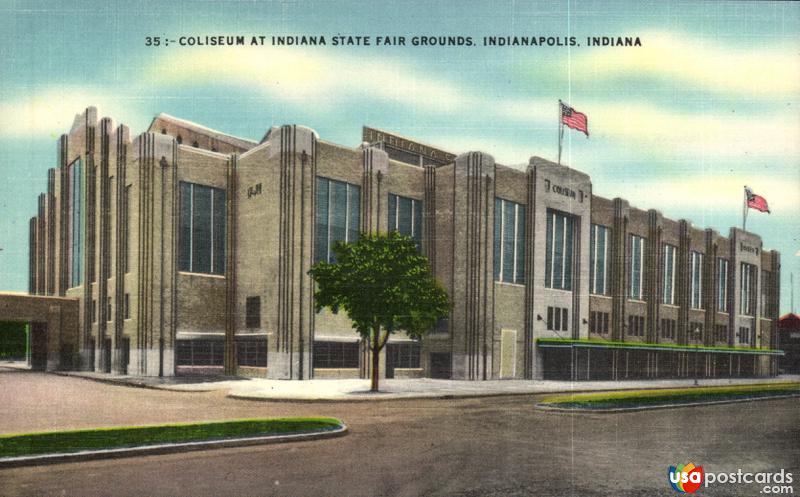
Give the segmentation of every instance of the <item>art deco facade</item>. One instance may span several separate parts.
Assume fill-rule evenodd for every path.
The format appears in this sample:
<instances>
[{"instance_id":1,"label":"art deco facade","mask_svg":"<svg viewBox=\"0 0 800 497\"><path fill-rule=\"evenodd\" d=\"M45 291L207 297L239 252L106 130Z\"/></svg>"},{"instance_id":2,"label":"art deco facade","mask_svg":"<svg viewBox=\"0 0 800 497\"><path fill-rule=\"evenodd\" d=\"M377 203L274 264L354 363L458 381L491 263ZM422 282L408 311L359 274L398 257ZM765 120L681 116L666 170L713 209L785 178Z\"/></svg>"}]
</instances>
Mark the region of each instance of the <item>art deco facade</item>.
<instances>
[{"instance_id":1,"label":"art deco facade","mask_svg":"<svg viewBox=\"0 0 800 497\"><path fill-rule=\"evenodd\" d=\"M38 213L30 222L30 293L79 299L79 367L117 374L168 375L210 367L236 374L295 379L368 376L369 359L345 315L313 311L313 283L306 273L314 261L328 259L333 242L356 240L360 232L396 230L412 235L453 300L452 313L419 343L399 335L391 340L381 359L381 374L391 377L449 377L457 379L538 378L606 378L768 375L776 373L779 254L763 249L759 236L734 228L726 235L631 206L626 200L595 197L589 175L533 156L525 167L506 167L481 151L455 155L385 132L365 127L362 146L351 148L324 141L310 128L292 125L272 128L260 142L240 139L162 114L139 136L88 108L59 141L57 166L49 170L46 193L40 195Z\"/></svg>"}]
</instances>

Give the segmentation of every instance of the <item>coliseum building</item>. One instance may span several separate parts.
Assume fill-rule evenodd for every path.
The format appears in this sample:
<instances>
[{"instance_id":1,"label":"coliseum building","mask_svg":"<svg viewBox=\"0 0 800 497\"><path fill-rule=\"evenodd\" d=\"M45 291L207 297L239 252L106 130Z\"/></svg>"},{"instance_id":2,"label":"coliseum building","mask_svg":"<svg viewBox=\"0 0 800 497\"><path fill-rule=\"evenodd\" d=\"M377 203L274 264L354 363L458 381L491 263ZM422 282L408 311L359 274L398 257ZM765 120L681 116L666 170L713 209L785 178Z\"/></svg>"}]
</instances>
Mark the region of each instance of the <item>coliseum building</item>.
<instances>
[{"instance_id":1,"label":"coliseum building","mask_svg":"<svg viewBox=\"0 0 800 497\"><path fill-rule=\"evenodd\" d=\"M363 145L353 148L327 142L306 126L272 127L260 141L240 139L161 113L144 133L132 137L130 130L88 108L58 141L58 165L48 171L46 193L39 195L38 214L30 220L30 294L77 300L77 327L62 332L59 367L132 375L163 376L200 371L288 379L368 377L368 352L344 316L313 310L313 283L306 273L315 261L329 259L332 242L356 240L360 232L396 230L413 236L452 299L451 314L420 342L396 335L381 355L381 375L398 378L428 377L462 379L604 379L776 375L780 258L776 251L764 250L760 236L733 227L725 235L629 205L624 199L595 197L588 174L533 156L524 168L501 165L481 151L456 155L383 131L364 127Z\"/></svg>"}]
</instances>

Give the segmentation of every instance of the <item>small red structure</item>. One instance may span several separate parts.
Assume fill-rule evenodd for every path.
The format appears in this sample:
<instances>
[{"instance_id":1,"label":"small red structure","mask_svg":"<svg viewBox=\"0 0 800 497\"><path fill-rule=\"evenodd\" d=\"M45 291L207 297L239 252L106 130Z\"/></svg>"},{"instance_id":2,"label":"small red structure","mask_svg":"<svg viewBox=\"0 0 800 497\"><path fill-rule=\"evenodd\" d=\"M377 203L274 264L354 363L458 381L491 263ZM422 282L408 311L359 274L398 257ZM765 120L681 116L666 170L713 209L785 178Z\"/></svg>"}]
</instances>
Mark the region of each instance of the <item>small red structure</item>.
<instances>
[{"instance_id":1,"label":"small red structure","mask_svg":"<svg viewBox=\"0 0 800 497\"><path fill-rule=\"evenodd\" d=\"M800 316L793 313L787 313L779 318L778 322L779 344L779 348L785 352L785 356L781 357L779 363L779 370L781 374L800 374Z\"/></svg>"}]
</instances>

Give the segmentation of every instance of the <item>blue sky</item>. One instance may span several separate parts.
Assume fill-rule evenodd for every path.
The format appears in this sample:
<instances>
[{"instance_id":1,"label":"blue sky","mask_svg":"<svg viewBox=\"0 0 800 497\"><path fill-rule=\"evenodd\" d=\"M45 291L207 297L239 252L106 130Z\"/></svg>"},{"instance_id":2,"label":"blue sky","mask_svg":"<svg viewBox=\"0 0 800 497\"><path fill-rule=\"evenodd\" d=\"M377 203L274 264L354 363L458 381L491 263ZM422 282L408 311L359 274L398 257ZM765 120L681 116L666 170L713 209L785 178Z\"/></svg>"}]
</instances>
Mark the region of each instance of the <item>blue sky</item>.
<instances>
[{"instance_id":1,"label":"blue sky","mask_svg":"<svg viewBox=\"0 0 800 497\"><path fill-rule=\"evenodd\" d=\"M69 129L74 115L89 105L141 132L156 113L165 112L243 137L258 139L274 124L301 123L316 129L324 140L356 146L363 124L395 131L454 152L484 150L506 165L524 164L532 154L555 160L557 145L557 102L560 97L588 115L591 138L568 132L563 161L591 175L597 195L628 198L636 207L660 209L666 215L726 233L731 225L741 226L742 185L747 184L769 201L773 214L749 213L748 228L762 235L766 247L782 251L782 312L789 312L789 272L800 278L800 4L779 2L583 2L551 1L438 2L226 1L111 1L95 2L0 1L0 218L0 290L27 290L27 221L36 212L36 195L45 188L46 169L56 163L56 137ZM145 36L233 35L326 35L405 35L406 47L146 47ZM482 47L482 36L577 36L578 47ZM478 47L411 47L412 36L471 36ZM635 48L586 46L586 36L638 36L644 46Z\"/></svg>"}]
</instances>

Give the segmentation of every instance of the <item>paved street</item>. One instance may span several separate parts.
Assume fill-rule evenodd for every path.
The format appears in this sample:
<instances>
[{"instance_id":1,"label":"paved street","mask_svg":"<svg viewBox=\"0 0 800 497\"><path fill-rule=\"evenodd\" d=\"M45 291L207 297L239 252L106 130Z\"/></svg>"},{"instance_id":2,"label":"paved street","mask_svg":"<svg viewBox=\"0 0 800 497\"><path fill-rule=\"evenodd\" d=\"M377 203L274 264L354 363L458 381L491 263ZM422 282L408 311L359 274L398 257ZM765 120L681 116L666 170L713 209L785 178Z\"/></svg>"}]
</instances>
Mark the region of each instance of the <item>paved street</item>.
<instances>
[{"instance_id":1,"label":"paved street","mask_svg":"<svg viewBox=\"0 0 800 497\"><path fill-rule=\"evenodd\" d=\"M782 468L800 478L800 399L792 399L615 414L552 414L532 409L537 397L524 395L463 399L384 400L365 402L258 402L226 398L223 392L174 392L109 385L81 379L26 372L0 372L0 428L1 432L258 416L321 415L340 417L350 426L350 435L331 440L0 470L0 494L11 496L65 495L230 496L285 495L309 496L446 495L464 496L523 495L676 495L667 482L667 466L694 461L707 471L778 471ZM714 485L700 490L703 495L760 495L760 485Z\"/></svg>"}]
</instances>

